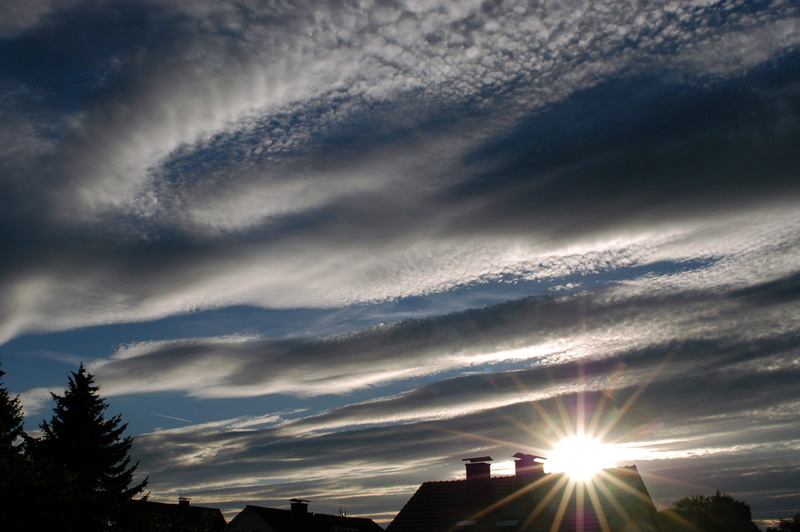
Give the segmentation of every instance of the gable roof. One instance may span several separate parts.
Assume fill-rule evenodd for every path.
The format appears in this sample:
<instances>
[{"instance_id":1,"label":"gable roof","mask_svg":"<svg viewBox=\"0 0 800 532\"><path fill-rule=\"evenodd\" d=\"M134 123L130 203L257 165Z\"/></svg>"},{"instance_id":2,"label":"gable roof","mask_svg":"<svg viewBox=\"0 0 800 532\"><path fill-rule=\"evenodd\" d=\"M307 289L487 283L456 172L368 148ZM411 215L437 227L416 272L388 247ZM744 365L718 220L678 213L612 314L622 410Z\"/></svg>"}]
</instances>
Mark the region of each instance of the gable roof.
<instances>
[{"instance_id":1,"label":"gable roof","mask_svg":"<svg viewBox=\"0 0 800 532\"><path fill-rule=\"evenodd\" d=\"M383 532L382 528L369 518L351 517L308 512L300 512L283 509L270 508L248 505L241 513L250 510L277 532L330 532L336 528L354 532Z\"/></svg>"},{"instance_id":2,"label":"gable roof","mask_svg":"<svg viewBox=\"0 0 800 532\"><path fill-rule=\"evenodd\" d=\"M527 477L509 476L482 479L477 483L466 480L427 482L422 485L387 528L387 532L451 532L503 531L548 532L555 531L612 532L624 530L638 530L644 532L661 532L656 510L635 466L605 469L592 481L586 484L572 482L566 474L539 474Z\"/></svg>"},{"instance_id":3,"label":"gable roof","mask_svg":"<svg viewBox=\"0 0 800 532\"><path fill-rule=\"evenodd\" d=\"M191 505L187 502L176 504L156 502L145 500L131 500L131 509L135 522L144 528L148 525L162 524L171 528L190 527L194 530L212 532L220 532L226 525L226 521L221 511L217 508L211 508Z\"/></svg>"}]
</instances>

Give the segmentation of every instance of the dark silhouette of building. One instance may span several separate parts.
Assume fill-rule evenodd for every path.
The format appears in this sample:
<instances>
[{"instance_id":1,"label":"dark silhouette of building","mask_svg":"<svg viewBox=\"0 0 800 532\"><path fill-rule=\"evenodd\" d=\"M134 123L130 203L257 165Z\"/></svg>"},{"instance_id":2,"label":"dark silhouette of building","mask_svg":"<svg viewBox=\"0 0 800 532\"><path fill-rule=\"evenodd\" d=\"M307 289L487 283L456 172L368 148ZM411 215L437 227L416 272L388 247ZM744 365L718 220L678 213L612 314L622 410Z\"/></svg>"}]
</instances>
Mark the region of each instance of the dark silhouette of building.
<instances>
[{"instance_id":1,"label":"dark silhouette of building","mask_svg":"<svg viewBox=\"0 0 800 532\"><path fill-rule=\"evenodd\" d=\"M308 501L300 499L292 499L290 510L263 507L248 505L226 526L223 532L383 532L382 528L371 519L314 513L308 511Z\"/></svg>"},{"instance_id":2,"label":"dark silhouette of building","mask_svg":"<svg viewBox=\"0 0 800 532\"><path fill-rule=\"evenodd\" d=\"M178 504L155 502L144 500L131 500L131 514L132 529L141 531L152 530L168 530L178 532L184 531L189 532L220 532L227 524L222 513L219 509L190 505L190 499L181 497Z\"/></svg>"},{"instance_id":3,"label":"dark silhouette of building","mask_svg":"<svg viewBox=\"0 0 800 532\"><path fill-rule=\"evenodd\" d=\"M535 532L620 532L625 531L662 532L655 507L635 466L606 469L586 483L573 481L564 473L546 474L536 456L516 453L516 473L512 476L490 477L490 457L466 458L466 478L462 480L424 482L388 527L386 532L476 532L480 531Z\"/></svg>"}]
</instances>

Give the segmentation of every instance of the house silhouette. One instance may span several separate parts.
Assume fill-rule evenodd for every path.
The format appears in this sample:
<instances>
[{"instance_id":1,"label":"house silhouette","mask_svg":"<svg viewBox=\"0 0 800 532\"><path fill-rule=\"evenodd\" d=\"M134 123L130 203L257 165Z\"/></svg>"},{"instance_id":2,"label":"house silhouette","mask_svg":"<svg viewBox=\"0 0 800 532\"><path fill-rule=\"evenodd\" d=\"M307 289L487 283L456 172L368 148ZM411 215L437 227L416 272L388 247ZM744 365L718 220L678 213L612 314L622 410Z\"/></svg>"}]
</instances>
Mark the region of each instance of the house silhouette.
<instances>
[{"instance_id":1,"label":"house silhouette","mask_svg":"<svg viewBox=\"0 0 800 532\"><path fill-rule=\"evenodd\" d=\"M459 480L424 482L387 528L387 532L489 532L662 532L655 507L635 466L605 469L590 481L576 482L563 473L546 474L536 456L517 453L515 476L490 477L490 457L466 458L466 478Z\"/></svg>"},{"instance_id":2,"label":"house silhouette","mask_svg":"<svg viewBox=\"0 0 800 532\"><path fill-rule=\"evenodd\" d=\"M135 527L141 530L190 530L198 532L220 532L226 525L226 521L221 511L217 508L212 508L190 505L190 498L179 497L179 504L156 502L145 500L132 500L129 509L130 513L127 517Z\"/></svg>"},{"instance_id":3,"label":"house silhouette","mask_svg":"<svg viewBox=\"0 0 800 532\"><path fill-rule=\"evenodd\" d=\"M289 510L248 505L224 527L223 532L383 532L382 528L371 519L365 518L340 516L308 512L308 501L300 499L292 499Z\"/></svg>"}]
</instances>

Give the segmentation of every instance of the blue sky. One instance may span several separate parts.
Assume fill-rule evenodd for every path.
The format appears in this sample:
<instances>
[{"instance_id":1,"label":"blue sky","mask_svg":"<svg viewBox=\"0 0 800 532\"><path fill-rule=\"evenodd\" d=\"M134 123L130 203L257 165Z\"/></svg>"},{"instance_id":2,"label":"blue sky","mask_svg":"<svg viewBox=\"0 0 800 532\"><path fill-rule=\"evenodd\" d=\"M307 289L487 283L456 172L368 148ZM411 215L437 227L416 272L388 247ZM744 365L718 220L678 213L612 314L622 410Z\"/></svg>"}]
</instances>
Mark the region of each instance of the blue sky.
<instances>
[{"instance_id":1,"label":"blue sky","mask_svg":"<svg viewBox=\"0 0 800 532\"><path fill-rule=\"evenodd\" d=\"M136 439L134 453L157 501L184 496L232 514L248 503L283 507L292 496L312 499L312 510L391 519L422 481L460 477L461 457L488 454L502 462L518 451L546 454L583 412L623 454L619 464L636 464L659 507L687 495L722 490L750 503L758 521L787 517L798 511L800 280L800 10L790 2L659 2L245 1L12 1L0 7L0 348L5 385L23 401L29 431L50 415L49 391L59 392L81 361L96 375L113 413L122 413Z\"/></svg>"}]
</instances>

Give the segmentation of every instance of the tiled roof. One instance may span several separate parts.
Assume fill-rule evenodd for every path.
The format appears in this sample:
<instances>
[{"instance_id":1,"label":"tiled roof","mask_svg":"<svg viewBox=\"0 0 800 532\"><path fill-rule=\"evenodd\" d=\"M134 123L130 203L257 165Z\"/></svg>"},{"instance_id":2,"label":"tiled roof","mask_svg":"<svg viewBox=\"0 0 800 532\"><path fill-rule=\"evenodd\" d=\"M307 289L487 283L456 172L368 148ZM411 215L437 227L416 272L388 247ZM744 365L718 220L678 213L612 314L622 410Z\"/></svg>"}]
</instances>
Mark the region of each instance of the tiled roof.
<instances>
[{"instance_id":1,"label":"tiled roof","mask_svg":"<svg viewBox=\"0 0 800 532\"><path fill-rule=\"evenodd\" d=\"M634 530L645 532L660 532L656 510L635 466L604 470L593 482L585 486L571 482L566 475L540 473L524 481L516 476L497 477L483 480L483 484L471 485L465 480L423 483L389 526L386 532L459 532L500 531L549 532L554 531L611 532Z\"/></svg>"},{"instance_id":2,"label":"tiled roof","mask_svg":"<svg viewBox=\"0 0 800 532\"><path fill-rule=\"evenodd\" d=\"M291 510L261 507L249 505L245 508L252 510L271 527L279 532L330 532L336 528L349 531L368 532L383 532L382 528L369 518L349 517L316 513L300 513Z\"/></svg>"},{"instance_id":3,"label":"tiled roof","mask_svg":"<svg viewBox=\"0 0 800 532\"><path fill-rule=\"evenodd\" d=\"M137 518L146 522L148 518L154 523L161 523L164 527L176 528L186 526L191 527L195 530L205 530L209 532L219 532L227 525L223 515L219 509L183 504L176 504L164 503L142 500L133 500L131 508Z\"/></svg>"}]
</instances>

